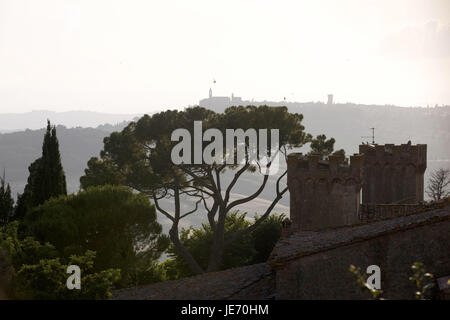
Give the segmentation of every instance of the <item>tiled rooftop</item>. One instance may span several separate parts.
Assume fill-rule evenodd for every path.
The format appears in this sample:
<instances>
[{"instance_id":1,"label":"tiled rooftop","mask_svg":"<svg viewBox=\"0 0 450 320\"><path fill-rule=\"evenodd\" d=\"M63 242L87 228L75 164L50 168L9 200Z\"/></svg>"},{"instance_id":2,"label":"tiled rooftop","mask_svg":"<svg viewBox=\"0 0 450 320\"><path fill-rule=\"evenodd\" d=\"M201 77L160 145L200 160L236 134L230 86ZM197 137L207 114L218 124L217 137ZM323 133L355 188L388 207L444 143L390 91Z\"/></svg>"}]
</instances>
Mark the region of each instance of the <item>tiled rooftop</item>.
<instances>
[{"instance_id":1,"label":"tiled rooftop","mask_svg":"<svg viewBox=\"0 0 450 320\"><path fill-rule=\"evenodd\" d=\"M319 231L306 231L296 232L285 238L280 240L276 245L269 259L269 264L274 266L288 260L345 245L354 242L368 239L392 232L411 228L421 225L450 219L450 205L442 209L409 215L356 226L342 227L334 229L327 229Z\"/></svg>"},{"instance_id":2,"label":"tiled rooftop","mask_svg":"<svg viewBox=\"0 0 450 320\"><path fill-rule=\"evenodd\" d=\"M275 298L275 279L274 270L285 262L299 257L308 255L391 233L441 221L450 220L450 205L444 206L444 208L360 225L315 231L308 231L296 232L278 242L275 247L268 262L194 276L173 281L168 281L145 286L118 290L113 293L112 299L132 299L145 300L150 299L173 300L204 300L251 299L258 300Z\"/></svg>"},{"instance_id":3,"label":"tiled rooftop","mask_svg":"<svg viewBox=\"0 0 450 320\"><path fill-rule=\"evenodd\" d=\"M147 300L151 299L166 300L211 300L218 299L222 300L231 299L271 299L274 293L274 280L272 276L272 271L269 265L265 263L264 263L216 272L208 273L178 280L158 283L151 285L133 288L118 290L113 293L112 299L124 300Z\"/></svg>"}]
</instances>

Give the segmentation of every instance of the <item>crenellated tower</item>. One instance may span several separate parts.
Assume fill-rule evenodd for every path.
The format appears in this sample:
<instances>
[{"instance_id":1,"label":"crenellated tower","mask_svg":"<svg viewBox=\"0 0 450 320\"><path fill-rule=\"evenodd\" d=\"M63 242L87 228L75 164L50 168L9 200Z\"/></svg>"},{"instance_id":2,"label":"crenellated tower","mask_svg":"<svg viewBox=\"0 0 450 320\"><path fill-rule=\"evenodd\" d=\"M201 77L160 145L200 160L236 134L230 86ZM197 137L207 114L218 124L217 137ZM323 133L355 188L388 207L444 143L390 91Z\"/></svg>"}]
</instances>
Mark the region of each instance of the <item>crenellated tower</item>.
<instances>
[{"instance_id":1,"label":"crenellated tower","mask_svg":"<svg viewBox=\"0 0 450 320\"><path fill-rule=\"evenodd\" d=\"M359 150L360 154L364 154L364 182L362 196L362 203L373 204L408 203L417 203L424 200L424 174L427 164L427 145L423 144L413 145L409 142L408 144L396 145L392 144L378 145L363 144L359 146Z\"/></svg>"},{"instance_id":2,"label":"crenellated tower","mask_svg":"<svg viewBox=\"0 0 450 320\"><path fill-rule=\"evenodd\" d=\"M328 160L321 160L320 155L309 155L305 156L300 153L293 153L288 155L287 162L287 177L290 194L290 218L293 230L313 230L350 225L359 223L358 213L360 202L360 195L363 173L363 156L356 154L350 157L350 163L346 164L344 155L331 155Z\"/></svg>"}]
</instances>

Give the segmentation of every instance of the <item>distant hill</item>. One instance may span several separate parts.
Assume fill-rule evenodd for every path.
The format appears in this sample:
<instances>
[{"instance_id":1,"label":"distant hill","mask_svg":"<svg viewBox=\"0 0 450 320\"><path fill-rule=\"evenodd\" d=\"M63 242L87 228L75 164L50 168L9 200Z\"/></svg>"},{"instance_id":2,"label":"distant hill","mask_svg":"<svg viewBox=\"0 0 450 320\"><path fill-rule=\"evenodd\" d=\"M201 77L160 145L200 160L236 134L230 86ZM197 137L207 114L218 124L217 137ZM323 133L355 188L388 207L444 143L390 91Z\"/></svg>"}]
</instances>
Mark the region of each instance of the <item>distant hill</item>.
<instances>
[{"instance_id":1,"label":"distant hill","mask_svg":"<svg viewBox=\"0 0 450 320\"><path fill-rule=\"evenodd\" d=\"M450 107L430 108L405 108L390 106L366 106L350 104L338 104L328 105L321 103L284 103L290 111L303 114L306 131L315 135L323 133L336 139L336 149L344 148L347 154L357 153L360 142L371 140L360 136L371 136L370 128L375 127L375 141L381 144L390 143L401 144L411 140L413 144L424 143L428 145L428 166L425 176L425 185L432 170L441 167L450 168ZM69 193L79 190L79 178L83 175L88 160L93 156L98 156L103 146L103 138L115 131L119 131L127 125L127 121L115 125L105 124L92 128L68 128L59 124L57 129L63 166L66 174ZM28 175L28 166L41 155L41 150L44 133L43 129L0 134L0 172L5 168L7 181L11 184L14 194L23 191ZM260 197L240 209L249 213L262 212L273 198L276 176L270 176L268 185ZM242 183L237 185L233 191L233 198L238 198L249 194L258 188L261 178L247 174L242 177ZM287 194L281 201L274 212L289 213L289 197ZM193 215L181 225L186 228L191 223L198 226L202 221L202 215ZM162 218L161 222L167 232L170 223ZM263 102L269 105L281 105L281 102ZM230 181L229 173L222 181ZM171 201L166 201L167 208L171 208ZM41 128L45 125L46 119L40 122ZM307 152L310 147L306 146L301 151ZM281 168L285 167L285 163L281 163Z\"/></svg>"},{"instance_id":2,"label":"distant hill","mask_svg":"<svg viewBox=\"0 0 450 320\"><path fill-rule=\"evenodd\" d=\"M113 114L84 111L52 112L54 111L39 110L26 113L10 113L0 114L0 133L4 133L16 131L22 131L27 129L34 130L40 129L45 126L48 118L53 123L57 125L62 125L68 128L79 127L94 127L107 124L117 124L125 121L129 121L141 116L140 114Z\"/></svg>"},{"instance_id":3,"label":"distant hill","mask_svg":"<svg viewBox=\"0 0 450 320\"><path fill-rule=\"evenodd\" d=\"M361 138L372 135L370 128L375 128L375 142L380 144L393 143L397 144L406 143L409 139L414 144L423 143L428 145L428 159L435 160L441 160L450 159L450 106L446 106L430 108L412 107L401 107L390 105L366 105L350 103L342 104L326 104L322 102L307 102L303 103L282 101L253 101L243 100L239 97L212 97L200 100L199 105L217 112L222 112L227 107L233 105L255 105L284 106L288 107L289 111L303 114L306 131L314 135L323 133L336 139L336 149L344 148L347 153L358 153L358 145L364 141L371 141L371 138Z\"/></svg>"},{"instance_id":4,"label":"distant hill","mask_svg":"<svg viewBox=\"0 0 450 320\"><path fill-rule=\"evenodd\" d=\"M69 191L73 192L79 189L79 177L83 174L88 160L93 156L98 156L100 151L103 147L103 138L114 131L120 131L126 126L128 122L123 122L116 125L103 125L96 128L67 128L61 125L57 126L57 135L59 140L62 162L66 175ZM28 166L42 154L42 145L45 129L44 128L37 130L27 130L19 132L0 134L0 169L2 173L4 168L6 172L6 179L11 185L14 196L17 192L22 193L28 177Z\"/></svg>"},{"instance_id":5,"label":"distant hill","mask_svg":"<svg viewBox=\"0 0 450 320\"><path fill-rule=\"evenodd\" d=\"M285 103L290 112L296 112L304 115L304 123L306 131L314 135L323 133L336 139L336 149L344 148L347 153L357 153L359 144L364 141L371 141L371 128L375 127L375 142L381 144L392 143L396 144L407 143L409 139L414 144L428 144L428 160L450 160L450 106L433 108L410 108L391 106L374 106L350 104L336 104L328 105L321 103Z\"/></svg>"}]
</instances>

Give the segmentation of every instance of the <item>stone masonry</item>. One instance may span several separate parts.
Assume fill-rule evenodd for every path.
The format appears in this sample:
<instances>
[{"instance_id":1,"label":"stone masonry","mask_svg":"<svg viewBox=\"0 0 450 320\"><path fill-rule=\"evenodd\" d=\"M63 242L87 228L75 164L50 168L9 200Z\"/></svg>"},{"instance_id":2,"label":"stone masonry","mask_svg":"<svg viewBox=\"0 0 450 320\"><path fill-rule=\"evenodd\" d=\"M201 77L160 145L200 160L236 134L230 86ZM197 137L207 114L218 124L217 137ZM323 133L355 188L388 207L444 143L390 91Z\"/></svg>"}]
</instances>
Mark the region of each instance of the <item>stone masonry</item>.
<instances>
[{"instance_id":1,"label":"stone masonry","mask_svg":"<svg viewBox=\"0 0 450 320\"><path fill-rule=\"evenodd\" d=\"M358 216L360 200L360 192L362 184L362 165L363 157L359 155L350 156L350 164L346 164L344 155L331 155L328 160L321 160L319 155L312 155L304 156L300 153L293 153L288 156L287 163L288 171L287 176L290 195L290 217L293 230L312 230L356 224L359 220Z\"/></svg>"},{"instance_id":2,"label":"stone masonry","mask_svg":"<svg viewBox=\"0 0 450 320\"><path fill-rule=\"evenodd\" d=\"M450 201L443 208L359 225L316 231L302 231L294 233L278 242L268 262L276 272L276 299L370 299L370 294L361 290L356 283L356 279L349 271L350 265L356 265L364 275L368 265L378 265L381 270L381 288L385 299L414 299L414 294L417 289L409 279L413 273L411 266L416 262L422 262L425 266L426 271L434 275L435 279L450 276ZM436 297L440 294L436 285L434 293Z\"/></svg>"},{"instance_id":3,"label":"stone masonry","mask_svg":"<svg viewBox=\"0 0 450 320\"><path fill-rule=\"evenodd\" d=\"M395 145L391 144L381 145L374 145L364 144L359 146L359 150L360 154L364 154L364 182L362 194L362 203L368 203L385 204L401 202L402 203L416 203L424 200L424 174L427 165L426 161L427 145L413 145L409 144Z\"/></svg>"}]
</instances>

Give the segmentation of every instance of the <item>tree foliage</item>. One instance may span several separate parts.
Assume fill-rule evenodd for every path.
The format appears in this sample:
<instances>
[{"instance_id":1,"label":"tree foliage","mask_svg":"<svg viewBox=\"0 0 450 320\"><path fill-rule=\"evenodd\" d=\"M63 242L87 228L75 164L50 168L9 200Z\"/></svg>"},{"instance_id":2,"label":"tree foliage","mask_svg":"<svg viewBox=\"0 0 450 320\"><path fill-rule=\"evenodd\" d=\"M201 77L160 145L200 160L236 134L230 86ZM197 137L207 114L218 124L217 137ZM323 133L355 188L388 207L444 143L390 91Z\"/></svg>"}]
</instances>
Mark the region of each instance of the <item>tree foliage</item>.
<instances>
[{"instance_id":1,"label":"tree foliage","mask_svg":"<svg viewBox=\"0 0 450 320\"><path fill-rule=\"evenodd\" d=\"M426 272L424 264L420 262L414 262L411 268L414 274L408 278L413 283L416 288L416 290L414 294L416 299L421 300L434 299L436 293L432 290L435 286L433 274ZM383 294L383 290L373 288L372 286L367 283L367 275L361 272L361 268L357 267L353 265L350 265L349 270L354 276L358 285L363 292L368 292L375 301L377 299L382 300L386 300L382 296Z\"/></svg>"},{"instance_id":2,"label":"tree foliage","mask_svg":"<svg viewBox=\"0 0 450 320\"><path fill-rule=\"evenodd\" d=\"M15 221L0 228L0 251L7 254L3 256L7 258L1 262L2 266L11 266L12 283L8 287L8 297L16 299L108 299L111 295L111 289L120 276L120 270L110 268L96 271L95 260L96 252L87 250L82 255L72 255L68 257L59 257L56 248L49 243L42 244L31 237L20 240L17 232L19 223ZM68 290L66 286L66 280L68 276L66 272L68 265L78 265L82 271L81 282L82 290Z\"/></svg>"},{"instance_id":3,"label":"tree foliage","mask_svg":"<svg viewBox=\"0 0 450 320\"><path fill-rule=\"evenodd\" d=\"M90 186L113 185L121 185L125 184L123 177L113 165L110 161L102 161L96 157L92 157L88 162L85 171L85 175L80 178L80 182L81 186L85 189Z\"/></svg>"},{"instance_id":4,"label":"tree foliage","mask_svg":"<svg viewBox=\"0 0 450 320\"><path fill-rule=\"evenodd\" d=\"M323 135L317 135L315 139L314 137L311 141L310 147L311 149L310 154L318 154L323 158L328 156L333 153L335 141L334 137L327 140L327 139L326 135L322 134ZM341 149L337 151L333 154L338 154L345 155L345 150Z\"/></svg>"},{"instance_id":5,"label":"tree foliage","mask_svg":"<svg viewBox=\"0 0 450 320\"><path fill-rule=\"evenodd\" d=\"M84 189L90 185L110 181L117 178L108 171L112 169L121 176L116 183L123 183L149 196L155 204L159 212L171 221L170 238L179 255L184 259L194 273L219 270L224 256L224 250L246 234L251 232L269 216L275 206L286 192L285 178L286 172L281 173L276 182L274 198L260 218L245 229L231 235L225 233L226 216L239 205L251 201L259 196L266 186L269 176L266 172L259 170L260 163L252 164L247 157L241 165L220 164L176 165L171 162L171 150L178 143L171 141L171 135L174 130L181 128L188 130L193 137L194 121L202 121L203 129L216 128L225 136L226 129L267 129L269 134L271 129L279 129L279 148L276 153L286 156L287 148L300 147L310 139L301 123L303 115L289 113L286 107L250 106L229 107L222 115L200 107L189 108L183 111L167 111L158 113L151 116L147 115L129 125L121 132L116 132L104 139L104 148L100 155L103 169L99 169L100 162L93 159L85 175L80 181ZM178 227L182 219L199 211L199 206L203 207L213 238L206 267L197 261L184 246L179 234ZM253 193L242 199L232 200L230 194L244 173L254 172L256 181L260 180L260 185ZM172 209L164 208L160 202L164 199L170 199L173 204ZM182 211L182 201L187 198L192 209ZM233 176L231 180L226 186L223 176L226 171ZM242 144L247 154L252 151L248 139ZM202 142L204 147L210 142ZM194 148L194 139L190 142ZM237 153L237 148L230 153ZM108 173L99 175L95 172Z\"/></svg>"},{"instance_id":6,"label":"tree foliage","mask_svg":"<svg viewBox=\"0 0 450 320\"><path fill-rule=\"evenodd\" d=\"M360 288L362 292L367 292L371 295L372 299L377 300L377 299L381 300L385 300L382 298L383 292L382 290L373 288L372 286L367 283L367 275L362 272L360 268L353 265L350 265L349 270L354 276L356 280L356 282Z\"/></svg>"},{"instance_id":7,"label":"tree foliage","mask_svg":"<svg viewBox=\"0 0 450 320\"><path fill-rule=\"evenodd\" d=\"M50 198L68 194L67 193L66 180L63 168L61 162L58 139L56 135L56 127L51 125L49 120L44 138L42 149L42 156L33 162L29 167L29 176L23 194L19 196L16 214L17 218L23 218L28 210L43 203Z\"/></svg>"},{"instance_id":8,"label":"tree foliage","mask_svg":"<svg viewBox=\"0 0 450 320\"><path fill-rule=\"evenodd\" d=\"M416 286L417 290L415 293L415 298L419 300L423 300L431 298L432 294L431 288L432 290L435 286L434 281L434 277L431 273L426 272L424 264L420 262L416 262L412 265L413 275L408 279Z\"/></svg>"},{"instance_id":9,"label":"tree foliage","mask_svg":"<svg viewBox=\"0 0 450 320\"><path fill-rule=\"evenodd\" d=\"M267 261L270 254L281 235L282 221L285 217L283 214L278 216L272 215L269 217L252 232L242 237L239 242L236 242L227 247L224 252L224 256L220 270L243 266ZM186 229L182 229L180 233L180 238L183 244L204 269L207 267L209 259L211 247L213 240L213 233L210 226L204 222L201 228L196 229L192 227ZM193 275L193 273L186 262L177 252L172 244L169 249L168 254L170 258L164 262L167 278L172 279L176 279ZM229 236L246 229L253 223L247 219L247 213L241 214L237 211L227 215L225 226L225 235Z\"/></svg>"},{"instance_id":10,"label":"tree foliage","mask_svg":"<svg viewBox=\"0 0 450 320\"><path fill-rule=\"evenodd\" d=\"M14 214L14 201L11 194L11 189L9 184L6 184L5 178L5 174L4 173L3 177L4 178L0 177L0 226L3 225L7 224L12 218Z\"/></svg>"},{"instance_id":11,"label":"tree foliage","mask_svg":"<svg viewBox=\"0 0 450 320\"><path fill-rule=\"evenodd\" d=\"M76 194L52 199L30 211L23 221L24 233L43 243L49 242L54 246L60 256L69 257L74 254L80 255L89 250L97 252L95 259L96 271L108 268L117 268L121 270L122 274L119 286L135 284L138 277L145 277L140 273L147 272L151 275L153 271L146 268L137 268L147 263L154 263L169 244L168 237L161 235L162 227L156 220L156 211L147 197L134 193L126 187L106 186L89 188Z\"/></svg>"},{"instance_id":12,"label":"tree foliage","mask_svg":"<svg viewBox=\"0 0 450 320\"><path fill-rule=\"evenodd\" d=\"M60 258L50 259L41 259L36 264L30 265L22 265L17 274L17 278L15 281L15 289L16 297L23 299L104 299L108 299L111 295L110 291L114 284L120 277L120 269L112 269L102 270L98 272L93 271L94 267L95 252L89 250L83 255L73 255L63 263ZM68 290L66 284L67 275L66 271L69 265L75 265L79 266L83 273L81 279L81 290Z\"/></svg>"}]
</instances>

